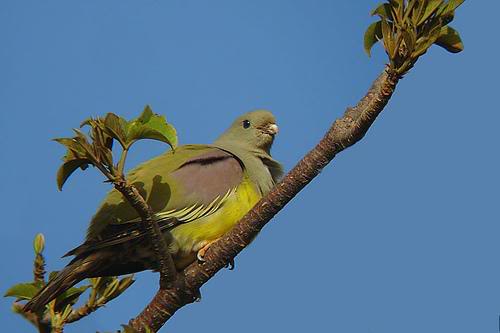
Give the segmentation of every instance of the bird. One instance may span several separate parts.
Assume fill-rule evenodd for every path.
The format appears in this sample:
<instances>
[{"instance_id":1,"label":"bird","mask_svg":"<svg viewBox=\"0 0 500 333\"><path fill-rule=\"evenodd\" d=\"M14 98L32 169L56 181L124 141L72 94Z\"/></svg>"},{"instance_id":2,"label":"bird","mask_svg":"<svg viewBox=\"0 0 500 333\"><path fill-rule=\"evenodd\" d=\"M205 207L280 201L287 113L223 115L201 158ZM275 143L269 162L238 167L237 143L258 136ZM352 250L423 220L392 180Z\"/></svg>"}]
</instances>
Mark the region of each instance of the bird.
<instances>
[{"instance_id":1,"label":"bird","mask_svg":"<svg viewBox=\"0 0 500 333\"><path fill-rule=\"evenodd\" d=\"M271 147L279 130L274 116L270 111L258 109L244 114L237 118L228 129L211 144L189 144L178 147L141 164L129 172L126 177L127 181L134 185L152 209L177 270L181 271L196 260L203 261L206 252L210 246L232 228L257 202L270 191L283 174L282 165L271 156ZM57 273L24 307L25 311L35 312L42 311L46 304L85 278L122 275L147 270L158 270L158 262L138 214L116 189L111 189L89 223L85 242L63 256L75 256L67 266Z\"/></svg>"}]
</instances>

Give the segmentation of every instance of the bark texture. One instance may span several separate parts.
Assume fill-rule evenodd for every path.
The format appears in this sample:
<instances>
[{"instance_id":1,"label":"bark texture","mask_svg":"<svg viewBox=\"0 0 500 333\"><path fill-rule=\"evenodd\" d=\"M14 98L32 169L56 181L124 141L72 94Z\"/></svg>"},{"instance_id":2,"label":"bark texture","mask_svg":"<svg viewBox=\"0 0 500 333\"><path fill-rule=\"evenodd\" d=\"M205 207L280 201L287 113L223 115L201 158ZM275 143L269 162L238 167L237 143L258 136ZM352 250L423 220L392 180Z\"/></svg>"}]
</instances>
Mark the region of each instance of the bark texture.
<instances>
[{"instance_id":1,"label":"bark texture","mask_svg":"<svg viewBox=\"0 0 500 333\"><path fill-rule=\"evenodd\" d=\"M164 289L173 288L177 277L177 271L167 245L160 229L154 218L154 213L136 188L123 180L114 181L115 188L126 198L133 208L137 211L148 234L155 254L159 261L160 283L160 289Z\"/></svg>"},{"instance_id":2,"label":"bark texture","mask_svg":"<svg viewBox=\"0 0 500 333\"><path fill-rule=\"evenodd\" d=\"M195 262L185 269L184 274L178 274L173 287L160 289L152 300L138 316L130 321L130 326L140 332L145 332L145 326L156 332L181 307L196 300L199 295L199 288L211 278L220 270L231 263L237 254L243 250L263 227L303 188L340 152L362 139L391 97L400 78L398 74L387 67L382 74L375 80L371 88L355 107L347 108L343 116L335 121L322 139L271 191L268 195L260 200L253 209L244 216L233 229L217 242L212 245L204 257L206 261L202 263Z\"/></svg>"}]
</instances>

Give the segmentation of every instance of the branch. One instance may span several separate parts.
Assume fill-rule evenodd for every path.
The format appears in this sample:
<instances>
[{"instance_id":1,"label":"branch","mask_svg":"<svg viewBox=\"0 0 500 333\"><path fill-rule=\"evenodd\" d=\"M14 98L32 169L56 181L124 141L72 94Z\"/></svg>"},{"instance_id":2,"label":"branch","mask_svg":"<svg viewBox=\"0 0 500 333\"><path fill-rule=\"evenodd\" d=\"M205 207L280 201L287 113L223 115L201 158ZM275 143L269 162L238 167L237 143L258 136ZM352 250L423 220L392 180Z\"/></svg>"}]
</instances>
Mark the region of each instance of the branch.
<instances>
[{"instance_id":1,"label":"branch","mask_svg":"<svg viewBox=\"0 0 500 333\"><path fill-rule=\"evenodd\" d=\"M72 323L77 321L89 315L95 311L100 307L98 306L89 306L87 303L76 310L72 311L72 312L65 321L66 324Z\"/></svg>"},{"instance_id":2,"label":"branch","mask_svg":"<svg viewBox=\"0 0 500 333\"><path fill-rule=\"evenodd\" d=\"M401 76L388 66L375 81L367 93L355 107L347 109L343 116L335 121L323 138L279 183L246 214L230 232L210 247L205 256L206 261L202 263L194 262L184 272L183 282L180 276L177 281L178 286L170 289L160 289L143 311L135 318L130 321L130 325L139 332L144 332L144 326L148 327L154 331L158 331L169 318L179 309L183 306L194 301L199 293L199 288L234 259L236 255L244 249L267 223L302 189L316 177L321 171L337 154L361 140L391 97Z\"/></svg>"},{"instance_id":3,"label":"branch","mask_svg":"<svg viewBox=\"0 0 500 333\"><path fill-rule=\"evenodd\" d=\"M134 186L129 184L124 179L114 180L114 186L128 201L133 208L137 211L148 234L150 235L152 247L158 261L160 276L160 290L171 288L173 287L177 278L177 271L173 260L168 250L168 247L160 229L157 223L154 219L154 212Z\"/></svg>"}]
</instances>

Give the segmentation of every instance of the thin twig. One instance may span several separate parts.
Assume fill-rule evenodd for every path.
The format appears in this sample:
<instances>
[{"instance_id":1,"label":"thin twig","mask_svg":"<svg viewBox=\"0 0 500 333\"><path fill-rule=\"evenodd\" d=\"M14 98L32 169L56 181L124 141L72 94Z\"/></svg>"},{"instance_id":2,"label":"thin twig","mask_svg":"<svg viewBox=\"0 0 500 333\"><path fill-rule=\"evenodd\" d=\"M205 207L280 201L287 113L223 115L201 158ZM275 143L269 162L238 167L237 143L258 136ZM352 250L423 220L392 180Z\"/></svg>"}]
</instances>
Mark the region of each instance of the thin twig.
<instances>
[{"instance_id":1,"label":"thin twig","mask_svg":"<svg viewBox=\"0 0 500 333\"><path fill-rule=\"evenodd\" d=\"M45 273L46 275L45 266L45 261L44 257L41 253L37 253L35 257L34 263L33 274L35 283L36 282L40 282L45 283Z\"/></svg>"},{"instance_id":2,"label":"thin twig","mask_svg":"<svg viewBox=\"0 0 500 333\"><path fill-rule=\"evenodd\" d=\"M79 320L89 315L103 305L94 305L84 304L84 305L77 309L78 310L73 310L72 312L65 321L65 324L71 323Z\"/></svg>"},{"instance_id":3,"label":"thin twig","mask_svg":"<svg viewBox=\"0 0 500 333\"><path fill-rule=\"evenodd\" d=\"M138 213L151 239L151 245L158 261L160 276L160 289L167 289L175 286L177 278L177 271L173 260L168 250L168 246L158 225L154 217L154 213L151 208L146 202L137 189L132 185L128 184L124 179L114 181L115 187L127 200L130 204Z\"/></svg>"},{"instance_id":4,"label":"thin twig","mask_svg":"<svg viewBox=\"0 0 500 333\"><path fill-rule=\"evenodd\" d=\"M125 166L125 163L129 149L128 147L126 148L124 148L120 157L120 159L117 166L117 170L119 175L123 175Z\"/></svg>"}]
</instances>

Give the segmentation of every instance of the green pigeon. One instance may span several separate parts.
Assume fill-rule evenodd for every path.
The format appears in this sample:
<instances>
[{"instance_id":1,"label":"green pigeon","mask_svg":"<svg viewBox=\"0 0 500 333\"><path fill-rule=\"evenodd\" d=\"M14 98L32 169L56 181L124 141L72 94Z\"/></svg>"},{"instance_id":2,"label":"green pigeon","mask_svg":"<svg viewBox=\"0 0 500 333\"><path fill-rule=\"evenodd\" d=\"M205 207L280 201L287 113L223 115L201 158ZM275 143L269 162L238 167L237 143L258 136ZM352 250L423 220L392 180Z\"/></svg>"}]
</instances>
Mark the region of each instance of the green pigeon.
<instances>
[{"instance_id":1,"label":"green pigeon","mask_svg":"<svg viewBox=\"0 0 500 333\"><path fill-rule=\"evenodd\" d=\"M271 189L282 174L282 167L270 154L271 147L278 130L274 116L267 110L257 110L241 115L212 145L185 145L147 161L129 172L127 178L139 191L153 210L177 269L182 270L197 259L201 261L209 246L228 231ZM92 277L121 275L147 270L158 270L158 264L139 216L117 190L113 189L108 194L91 221L85 242L64 256L74 255L74 259L25 305L24 310L36 312L41 310L46 304L83 279Z\"/></svg>"}]
</instances>

